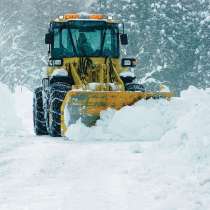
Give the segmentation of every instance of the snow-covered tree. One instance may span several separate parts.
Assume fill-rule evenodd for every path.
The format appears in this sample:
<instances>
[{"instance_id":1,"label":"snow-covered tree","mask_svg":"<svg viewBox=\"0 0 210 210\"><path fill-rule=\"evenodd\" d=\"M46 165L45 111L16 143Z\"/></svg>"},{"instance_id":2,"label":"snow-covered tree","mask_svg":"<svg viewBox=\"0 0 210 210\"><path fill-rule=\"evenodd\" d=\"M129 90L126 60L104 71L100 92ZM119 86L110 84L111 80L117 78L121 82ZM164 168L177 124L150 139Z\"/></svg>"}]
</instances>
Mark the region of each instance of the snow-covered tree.
<instances>
[{"instance_id":1,"label":"snow-covered tree","mask_svg":"<svg viewBox=\"0 0 210 210\"><path fill-rule=\"evenodd\" d=\"M206 87L210 85L209 74L210 76L209 59L209 46L210 42L209 17L210 0L190 0L186 1L178 0L171 1L167 0L117 0L98 0L98 2L94 3L92 8L98 8L98 11L111 14L118 19L124 21L129 35L129 45L126 49L126 54L136 56L139 60L139 64L136 69L136 73L139 78L144 78L140 81L155 81L159 83L166 83L176 92L186 88L190 85L194 85L198 87Z\"/></svg>"},{"instance_id":2,"label":"snow-covered tree","mask_svg":"<svg viewBox=\"0 0 210 210\"><path fill-rule=\"evenodd\" d=\"M47 47L44 43L44 36L47 31L50 20L53 19L62 14L68 12L81 10L82 6L87 5L88 7L90 1L57 0L53 1L47 0L1 0L0 3L0 70L0 81L8 85L12 89L18 85L26 86L33 89L36 86L41 83L42 72L47 63Z\"/></svg>"}]
</instances>

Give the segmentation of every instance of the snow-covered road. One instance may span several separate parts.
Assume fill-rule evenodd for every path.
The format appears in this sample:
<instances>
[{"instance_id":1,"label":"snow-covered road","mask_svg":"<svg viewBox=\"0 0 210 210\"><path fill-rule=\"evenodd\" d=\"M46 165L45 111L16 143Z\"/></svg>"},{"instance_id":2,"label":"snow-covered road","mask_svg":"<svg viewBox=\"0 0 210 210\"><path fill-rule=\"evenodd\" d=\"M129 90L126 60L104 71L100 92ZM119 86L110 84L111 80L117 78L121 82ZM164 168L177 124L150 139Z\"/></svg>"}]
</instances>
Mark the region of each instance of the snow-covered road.
<instances>
[{"instance_id":1,"label":"snow-covered road","mask_svg":"<svg viewBox=\"0 0 210 210\"><path fill-rule=\"evenodd\" d=\"M210 95L210 89L202 90L192 87L182 93L180 98L175 98L169 102L165 101L141 101L130 107L124 107L119 111L109 110L102 113L101 118L95 127L87 128L78 121L76 125L69 127L68 138L51 138L47 136L37 137L33 135L32 122L32 97L31 92L23 88L17 89L15 95L11 94L5 86L0 84L0 96L4 99L0 104L0 110L4 110L0 115L0 210L140 210L210 210Z\"/></svg>"},{"instance_id":2,"label":"snow-covered road","mask_svg":"<svg viewBox=\"0 0 210 210\"><path fill-rule=\"evenodd\" d=\"M159 159L155 150L153 155L150 150L155 144L151 142L78 142L73 142L58 138L28 136L24 137L9 137L0 139L1 148L0 159L0 210L82 210L86 209L97 210L131 210L163 210L174 209L205 210L210 209L210 181L205 177L200 176L195 167L191 165L187 161L177 157L175 153L169 156L168 153L160 154Z\"/></svg>"},{"instance_id":3,"label":"snow-covered road","mask_svg":"<svg viewBox=\"0 0 210 210\"><path fill-rule=\"evenodd\" d=\"M4 138L0 140L2 150L0 154L0 210L21 210L25 209L32 210L43 209L58 210L56 209L69 210L97 209L104 210L111 209L115 210L130 209L139 209L142 203L149 207L151 201L158 199L151 194L155 191L150 192L152 197L148 196L149 192L144 191L143 186L144 179L147 179L145 170L137 171L143 175L137 179L136 165L141 165L141 159L143 147L136 143L95 143L91 142L87 143L81 143L66 141L62 139L54 139L46 137L39 137L27 136L29 137Z\"/></svg>"}]
</instances>

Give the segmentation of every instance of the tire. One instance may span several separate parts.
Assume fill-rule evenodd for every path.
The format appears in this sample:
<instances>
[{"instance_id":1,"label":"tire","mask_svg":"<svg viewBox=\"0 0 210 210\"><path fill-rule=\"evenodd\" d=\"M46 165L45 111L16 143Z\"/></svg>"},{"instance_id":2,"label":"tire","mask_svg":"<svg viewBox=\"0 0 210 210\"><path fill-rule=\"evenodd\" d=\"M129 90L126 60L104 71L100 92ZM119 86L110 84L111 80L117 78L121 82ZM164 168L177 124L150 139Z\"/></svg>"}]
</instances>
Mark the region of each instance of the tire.
<instances>
[{"instance_id":1,"label":"tire","mask_svg":"<svg viewBox=\"0 0 210 210\"><path fill-rule=\"evenodd\" d=\"M48 134L46 126L46 124L44 116L43 102L42 95L42 87L40 87L35 89L33 97L33 117L34 131L36 135L46 135Z\"/></svg>"},{"instance_id":2,"label":"tire","mask_svg":"<svg viewBox=\"0 0 210 210\"><path fill-rule=\"evenodd\" d=\"M66 94L70 89L70 85L69 85L65 83L55 82L57 83L53 83L50 87L49 94L49 103L48 120L47 127L49 135L53 137L60 137L61 135L61 106Z\"/></svg>"}]
</instances>

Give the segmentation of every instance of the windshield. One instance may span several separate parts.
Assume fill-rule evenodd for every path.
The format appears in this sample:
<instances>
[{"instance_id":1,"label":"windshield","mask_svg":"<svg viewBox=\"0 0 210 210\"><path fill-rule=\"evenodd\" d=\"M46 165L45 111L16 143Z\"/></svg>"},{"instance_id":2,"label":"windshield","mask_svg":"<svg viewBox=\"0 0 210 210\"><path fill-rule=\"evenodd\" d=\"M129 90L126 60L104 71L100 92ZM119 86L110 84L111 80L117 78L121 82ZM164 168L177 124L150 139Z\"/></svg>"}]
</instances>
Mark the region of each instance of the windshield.
<instances>
[{"instance_id":1,"label":"windshield","mask_svg":"<svg viewBox=\"0 0 210 210\"><path fill-rule=\"evenodd\" d=\"M119 46L118 29L115 24L114 26L103 23L104 25L92 21L92 23L88 22L81 21L82 25L79 20L76 24L59 24L53 28L54 36L54 42L52 46L52 58L75 57L110 57L119 58Z\"/></svg>"}]
</instances>

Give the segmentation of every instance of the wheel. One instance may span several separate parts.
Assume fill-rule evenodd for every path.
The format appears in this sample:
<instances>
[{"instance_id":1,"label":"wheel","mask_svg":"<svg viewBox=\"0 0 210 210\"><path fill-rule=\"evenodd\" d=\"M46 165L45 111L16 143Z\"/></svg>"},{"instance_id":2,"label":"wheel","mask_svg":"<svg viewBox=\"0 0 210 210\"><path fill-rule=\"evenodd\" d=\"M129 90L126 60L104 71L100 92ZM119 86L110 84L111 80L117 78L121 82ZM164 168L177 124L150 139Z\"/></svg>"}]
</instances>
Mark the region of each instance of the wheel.
<instances>
[{"instance_id":1,"label":"wheel","mask_svg":"<svg viewBox=\"0 0 210 210\"><path fill-rule=\"evenodd\" d=\"M70 89L70 85L64 83L56 82L51 85L49 91L49 102L48 117L48 121L47 125L49 134L53 137L57 137L61 136L61 106L66 94Z\"/></svg>"},{"instance_id":2,"label":"wheel","mask_svg":"<svg viewBox=\"0 0 210 210\"><path fill-rule=\"evenodd\" d=\"M46 126L46 124L44 116L43 104L42 95L42 87L40 87L35 89L33 99L33 115L34 131L36 135L46 135L48 134Z\"/></svg>"}]
</instances>

